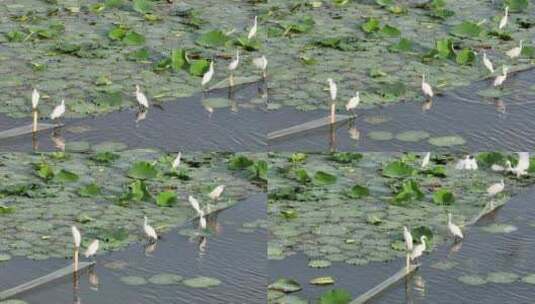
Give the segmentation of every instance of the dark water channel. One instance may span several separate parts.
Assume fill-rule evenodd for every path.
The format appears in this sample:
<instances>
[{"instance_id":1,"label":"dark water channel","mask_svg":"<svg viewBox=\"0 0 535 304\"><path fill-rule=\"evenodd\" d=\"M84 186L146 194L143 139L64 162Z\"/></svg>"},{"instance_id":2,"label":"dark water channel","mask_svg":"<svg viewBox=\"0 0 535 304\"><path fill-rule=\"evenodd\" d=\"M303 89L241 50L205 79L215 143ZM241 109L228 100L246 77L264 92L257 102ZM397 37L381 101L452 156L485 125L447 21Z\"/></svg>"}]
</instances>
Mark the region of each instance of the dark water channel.
<instances>
[{"instance_id":1,"label":"dark water channel","mask_svg":"<svg viewBox=\"0 0 535 304\"><path fill-rule=\"evenodd\" d=\"M482 218L478 223L465 231L466 240L457 244L450 242L441 246L422 259L422 267L408 279L399 282L374 299L369 303L481 303L492 304L515 303L532 303L535 296L535 285L522 282L522 278L535 272L535 200L535 188L531 188L511 199L506 205ZM364 293L397 272L404 264L404 259L386 263L373 263L363 266L353 266L343 263L333 263L330 267L323 269L316 269L307 266L309 260L302 253L279 261L270 261L268 265L270 282L280 277L294 278L301 283L303 290L294 294L313 301L324 292L333 288L343 288L351 292L354 298ZM464 275L478 275L485 278L492 272L504 272L513 273L519 277L513 283L496 283L490 282L477 286L467 285L457 279ZM514 225L518 230L508 233L488 233L481 228L494 223ZM307 283L312 279L321 276L332 276L337 280L334 286L318 287ZM438 263L453 265L451 269L443 270L432 267Z\"/></svg>"},{"instance_id":2,"label":"dark water channel","mask_svg":"<svg viewBox=\"0 0 535 304\"><path fill-rule=\"evenodd\" d=\"M256 194L231 208L223 211L208 221L211 233L201 247L199 238L190 238L173 231L164 235L152 253L139 243L121 251L97 257L97 264L92 274L98 277L98 285L90 284L90 273L80 275L78 291L74 293L72 276L67 277L23 294L17 298L32 303L191 303L242 303L265 304L267 279L266 268L266 243L267 237L265 228L258 228L244 233L242 224L265 219L266 209L266 194ZM7 263L0 264L0 289L6 289L68 265L68 260L48 260L40 263L21 258L15 258ZM129 286L121 282L120 278L124 276L139 276L147 279L158 273L174 273L186 278L201 276L216 278L222 282L219 286L208 288L190 288L182 284L164 285L148 284L137 286ZM126 265L121 269L111 269L105 266L112 262ZM182 228L193 228L198 226L196 222Z\"/></svg>"}]
</instances>

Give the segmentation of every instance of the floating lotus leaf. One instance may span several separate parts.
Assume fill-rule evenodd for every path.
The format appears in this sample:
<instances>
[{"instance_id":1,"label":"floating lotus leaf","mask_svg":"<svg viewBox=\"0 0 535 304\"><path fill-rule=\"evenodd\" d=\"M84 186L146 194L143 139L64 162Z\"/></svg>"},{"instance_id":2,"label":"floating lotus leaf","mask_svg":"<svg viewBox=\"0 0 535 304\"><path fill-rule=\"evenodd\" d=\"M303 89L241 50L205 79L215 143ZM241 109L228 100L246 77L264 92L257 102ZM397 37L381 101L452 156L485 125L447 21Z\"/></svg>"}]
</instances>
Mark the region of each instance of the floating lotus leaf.
<instances>
[{"instance_id":1,"label":"floating lotus leaf","mask_svg":"<svg viewBox=\"0 0 535 304\"><path fill-rule=\"evenodd\" d=\"M334 278L330 276L325 276L321 277L317 277L310 280L310 284L317 285L327 285L334 284L335 282Z\"/></svg>"},{"instance_id":2,"label":"floating lotus leaf","mask_svg":"<svg viewBox=\"0 0 535 304\"><path fill-rule=\"evenodd\" d=\"M193 288L208 288L217 286L221 284L221 281L217 279L209 277L200 276L198 277L183 280L182 283L187 286Z\"/></svg>"},{"instance_id":3,"label":"floating lotus leaf","mask_svg":"<svg viewBox=\"0 0 535 304\"><path fill-rule=\"evenodd\" d=\"M127 149L129 147L125 144L120 142L103 142L92 146L92 149L96 152L100 153L109 152L117 152L122 151Z\"/></svg>"},{"instance_id":4,"label":"floating lotus leaf","mask_svg":"<svg viewBox=\"0 0 535 304\"><path fill-rule=\"evenodd\" d=\"M145 278L137 276L125 276L120 278L121 282L122 282L127 285L136 286L144 285L148 283L147 282L145 279Z\"/></svg>"},{"instance_id":5,"label":"floating lotus leaf","mask_svg":"<svg viewBox=\"0 0 535 304\"><path fill-rule=\"evenodd\" d=\"M153 284L162 285L168 285L177 284L181 282L183 278L182 276L171 273L161 273L153 276L148 279L149 282Z\"/></svg>"},{"instance_id":6,"label":"floating lotus leaf","mask_svg":"<svg viewBox=\"0 0 535 304\"><path fill-rule=\"evenodd\" d=\"M535 284L535 274L531 274L529 275L528 275L522 278L522 282L529 284Z\"/></svg>"},{"instance_id":7,"label":"floating lotus leaf","mask_svg":"<svg viewBox=\"0 0 535 304\"><path fill-rule=\"evenodd\" d=\"M22 300L16 299L7 299L9 300L0 301L0 304L28 304L28 302Z\"/></svg>"},{"instance_id":8,"label":"floating lotus leaf","mask_svg":"<svg viewBox=\"0 0 535 304\"><path fill-rule=\"evenodd\" d=\"M459 145L463 145L467 142L461 137L456 135L452 135L450 136L434 137L429 139L428 142L432 145L440 147L449 147Z\"/></svg>"},{"instance_id":9,"label":"floating lotus leaf","mask_svg":"<svg viewBox=\"0 0 535 304\"><path fill-rule=\"evenodd\" d=\"M371 140L380 141L388 141L393 139L394 137L393 133L386 131L372 131L367 134L367 135Z\"/></svg>"},{"instance_id":10,"label":"floating lotus leaf","mask_svg":"<svg viewBox=\"0 0 535 304\"><path fill-rule=\"evenodd\" d=\"M478 285L483 285L487 283L487 281L483 277L476 275L465 275L458 277L458 280L463 283L469 285L477 286Z\"/></svg>"},{"instance_id":11,"label":"floating lotus leaf","mask_svg":"<svg viewBox=\"0 0 535 304\"><path fill-rule=\"evenodd\" d=\"M507 284L513 283L519 279L519 276L513 273L507 272L492 272L488 274L487 279L488 282L496 283Z\"/></svg>"},{"instance_id":12,"label":"floating lotus leaf","mask_svg":"<svg viewBox=\"0 0 535 304\"><path fill-rule=\"evenodd\" d=\"M481 228L482 230L487 232L490 233L510 233L516 231L518 228L512 225L507 224L495 223Z\"/></svg>"},{"instance_id":13,"label":"floating lotus leaf","mask_svg":"<svg viewBox=\"0 0 535 304\"><path fill-rule=\"evenodd\" d=\"M281 278L268 285L268 289L271 290L280 291L286 293L296 292L302 289L301 285L295 280L286 278Z\"/></svg>"},{"instance_id":14,"label":"floating lotus leaf","mask_svg":"<svg viewBox=\"0 0 535 304\"><path fill-rule=\"evenodd\" d=\"M431 135L427 132L423 131L405 131L407 132L403 132L396 135L396 139L401 141L408 142L418 142L428 138Z\"/></svg>"},{"instance_id":15,"label":"floating lotus leaf","mask_svg":"<svg viewBox=\"0 0 535 304\"><path fill-rule=\"evenodd\" d=\"M0 262L5 262L10 260L11 258L11 256L7 254L0 254Z\"/></svg>"},{"instance_id":16,"label":"floating lotus leaf","mask_svg":"<svg viewBox=\"0 0 535 304\"><path fill-rule=\"evenodd\" d=\"M437 262L431 265L432 268L442 270L450 270L457 266L458 264L458 263L451 261L439 261L441 262Z\"/></svg>"},{"instance_id":17,"label":"floating lotus leaf","mask_svg":"<svg viewBox=\"0 0 535 304\"><path fill-rule=\"evenodd\" d=\"M311 260L310 262L309 260L308 266L314 268L326 268L330 266L331 264L331 262L327 260Z\"/></svg>"}]
</instances>

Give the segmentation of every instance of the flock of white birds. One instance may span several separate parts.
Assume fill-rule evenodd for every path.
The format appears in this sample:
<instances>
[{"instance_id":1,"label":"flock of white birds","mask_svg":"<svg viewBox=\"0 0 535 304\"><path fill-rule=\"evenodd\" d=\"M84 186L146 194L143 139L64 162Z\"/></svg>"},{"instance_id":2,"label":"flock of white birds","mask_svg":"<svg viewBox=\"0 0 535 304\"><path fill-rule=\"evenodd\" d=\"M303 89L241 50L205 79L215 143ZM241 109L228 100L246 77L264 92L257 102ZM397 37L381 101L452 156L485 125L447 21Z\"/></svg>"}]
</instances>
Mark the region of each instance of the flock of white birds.
<instances>
[{"instance_id":1,"label":"flock of white birds","mask_svg":"<svg viewBox=\"0 0 535 304\"><path fill-rule=\"evenodd\" d=\"M403 228L403 233L407 254L407 268L410 262L418 259L426 251L426 237L421 235L420 243L415 246L413 244L414 240L410 231L405 225ZM495 164L490 168L494 171L514 174L519 177L527 174L530 163L529 152L518 152L519 160L514 168L508 159L505 167ZM469 171L478 170L477 159L471 155L468 155L464 158L459 160L455 166L456 170L467 170ZM449 232L453 237L455 242L465 239L463 233L459 226L452 222L452 214L448 212L448 219L447 228ZM501 181L492 185L487 188L487 194L491 199L505 190L505 184L503 178ZM432 154L428 151L422 159L421 167L424 168L428 166Z\"/></svg>"},{"instance_id":2,"label":"flock of white birds","mask_svg":"<svg viewBox=\"0 0 535 304\"><path fill-rule=\"evenodd\" d=\"M210 204L207 204L203 209L197 199L190 195L188 199L191 206L196 212L199 219L199 229L205 230L207 227L206 215L210 213ZM81 244L82 237L80 231L75 225L71 227L74 249L74 254L73 258L75 267L77 270L78 260L78 254ZM155 228L148 223L149 221L146 215L144 216L143 229L144 234L148 241L149 245L154 244L158 239L158 234ZM213 202L217 202L225 190L225 185L218 185L207 195ZM87 248L84 255L88 258L95 256L99 248L99 239L94 239ZM179 152L173 161L171 165L174 170L178 169L181 163L182 152Z\"/></svg>"}]
</instances>

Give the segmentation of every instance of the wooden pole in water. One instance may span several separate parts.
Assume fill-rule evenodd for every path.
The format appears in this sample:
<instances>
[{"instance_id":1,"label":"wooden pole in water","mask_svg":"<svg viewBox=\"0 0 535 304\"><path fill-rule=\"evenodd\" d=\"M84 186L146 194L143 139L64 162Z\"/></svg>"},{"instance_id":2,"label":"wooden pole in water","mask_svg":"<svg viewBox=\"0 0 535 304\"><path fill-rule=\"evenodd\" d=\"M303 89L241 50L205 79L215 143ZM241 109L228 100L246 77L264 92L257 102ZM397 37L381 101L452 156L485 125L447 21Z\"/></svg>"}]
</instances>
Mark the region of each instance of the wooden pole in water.
<instances>
[{"instance_id":1,"label":"wooden pole in water","mask_svg":"<svg viewBox=\"0 0 535 304\"><path fill-rule=\"evenodd\" d=\"M32 131L33 133L37 132L38 128L38 113L37 109L33 109L33 124Z\"/></svg>"},{"instance_id":2,"label":"wooden pole in water","mask_svg":"<svg viewBox=\"0 0 535 304\"><path fill-rule=\"evenodd\" d=\"M234 86L234 77L233 72L231 72L229 78L229 86L232 87Z\"/></svg>"},{"instance_id":3,"label":"wooden pole in water","mask_svg":"<svg viewBox=\"0 0 535 304\"><path fill-rule=\"evenodd\" d=\"M74 273L76 273L78 271L79 259L79 249L80 248L76 247L74 249L74 261L73 265L74 269Z\"/></svg>"},{"instance_id":4,"label":"wooden pole in water","mask_svg":"<svg viewBox=\"0 0 535 304\"><path fill-rule=\"evenodd\" d=\"M336 112L335 114L336 108L336 104L334 100L331 104L331 112L330 116L331 120L331 124L335 124L336 120Z\"/></svg>"}]
</instances>

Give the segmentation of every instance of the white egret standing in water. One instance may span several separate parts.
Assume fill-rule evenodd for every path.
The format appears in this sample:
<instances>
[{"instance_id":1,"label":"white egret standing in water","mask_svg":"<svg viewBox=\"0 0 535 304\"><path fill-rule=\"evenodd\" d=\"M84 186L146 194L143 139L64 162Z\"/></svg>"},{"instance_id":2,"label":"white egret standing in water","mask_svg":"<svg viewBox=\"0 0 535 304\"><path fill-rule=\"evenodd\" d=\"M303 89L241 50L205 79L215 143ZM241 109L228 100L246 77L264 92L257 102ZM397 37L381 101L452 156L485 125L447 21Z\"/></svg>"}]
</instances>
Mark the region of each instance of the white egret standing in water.
<instances>
[{"instance_id":1,"label":"white egret standing in water","mask_svg":"<svg viewBox=\"0 0 535 304\"><path fill-rule=\"evenodd\" d=\"M490 197L494 197L495 196L504 190L505 186L503 178L501 181L492 185L487 188L487 193Z\"/></svg>"},{"instance_id":2,"label":"white egret standing in water","mask_svg":"<svg viewBox=\"0 0 535 304\"><path fill-rule=\"evenodd\" d=\"M427 81L426 83L425 74L422 74L421 88L424 95L430 99L435 95L431 86Z\"/></svg>"},{"instance_id":3,"label":"white egret standing in water","mask_svg":"<svg viewBox=\"0 0 535 304\"><path fill-rule=\"evenodd\" d=\"M332 78L328 78L327 80L329 85L329 91L331 99L331 124L334 124L335 122L336 103L337 93L337 86L333 79Z\"/></svg>"},{"instance_id":4,"label":"white egret standing in water","mask_svg":"<svg viewBox=\"0 0 535 304\"><path fill-rule=\"evenodd\" d=\"M432 152L427 152L423 159L421 164L421 168L423 168L427 167L430 161L431 153Z\"/></svg>"},{"instance_id":5,"label":"white egret standing in water","mask_svg":"<svg viewBox=\"0 0 535 304\"><path fill-rule=\"evenodd\" d=\"M502 85L505 81L507 79L508 67L504 65L502 68L502 74L497 76L494 81L493 85L495 86L493 87L498 87Z\"/></svg>"},{"instance_id":6,"label":"white egret standing in water","mask_svg":"<svg viewBox=\"0 0 535 304\"><path fill-rule=\"evenodd\" d=\"M181 152L178 152L178 153L172 164L172 168L176 170L180 165L181 161Z\"/></svg>"},{"instance_id":7,"label":"white egret standing in water","mask_svg":"<svg viewBox=\"0 0 535 304\"><path fill-rule=\"evenodd\" d=\"M234 86L234 71L238 68L240 60L240 53L238 49L236 52L236 56L230 63L228 67L229 71L230 71L229 84L231 87Z\"/></svg>"},{"instance_id":8,"label":"white egret standing in water","mask_svg":"<svg viewBox=\"0 0 535 304\"><path fill-rule=\"evenodd\" d=\"M38 91L34 88L33 92L32 93L32 104L33 124L33 132L36 132L37 130L38 118L38 113L37 108L39 103L40 95Z\"/></svg>"},{"instance_id":9,"label":"white egret standing in water","mask_svg":"<svg viewBox=\"0 0 535 304\"><path fill-rule=\"evenodd\" d=\"M355 116L354 110L355 110L360 103L360 93L361 92L357 91L354 97L351 98L347 103L345 107L346 107L346 111L351 111L353 116Z\"/></svg>"},{"instance_id":10,"label":"white egret standing in water","mask_svg":"<svg viewBox=\"0 0 535 304\"><path fill-rule=\"evenodd\" d=\"M189 201L194 210L196 211L198 216L199 216L199 223L202 229L206 229L207 224L206 221L205 217L205 213L201 208L199 203L194 197L190 195L188 198Z\"/></svg>"},{"instance_id":11,"label":"white egret standing in water","mask_svg":"<svg viewBox=\"0 0 535 304\"><path fill-rule=\"evenodd\" d=\"M267 58L263 55L262 57L256 58L252 61L255 66L256 67L262 71L262 77L265 79L267 76L267 70L268 62Z\"/></svg>"},{"instance_id":12,"label":"white egret standing in water","mask_svg":"<svg viewBox=\"0 0 535 304\"><path fill-rule=\"evenodd\" d=\"M156 232L154 228L148 224L148 220L147 216L144 216L144 223L143 227L145 234L151 243L157 241L158 237Z\"/></svg>"},{"instance_id":13,"label":"white egret standing in water","mask_svg":"<svg viewBox=\"0 0 535 304\"><path fill-rule=\"evenodd\" d=\"M55 120L60 118L64 115L65 111L65 102L66 101L62 100L60 105L56 106L53 110L50 116L51 121L52 120Z\"/></svg>"},{"instance_id":14,"label":"white egret standing in water","mask_svg":"<svg viewBox=\"0 0 535 304\"><path fill-rule=\"evenodd\" d=\"M254 18L254 22L253 26L250 30L248 36L248 40L250 40L256 36L258 27L258 19L256 15Z\"/></svg>"},{"instance_id":15,"label":"white egret standing in water","mask_svg":"<svg viewBox=\"0 0 535 304\"><path fill-rule=\"evenodd\" d=\"M464 237L462 232L460 228L456 224L452 223L452 214L450 213L448 213L448 228L449 232L453 235L454 239L454 240L461 239L461 241Z\"/></svg>"},{"instance_id":16,"label":"white egret standing in water","mask_svg":"<svg viewBox=\"0 0 535 304\"><path fill-rule=\"evenodd\" d=\"M81 234L79 230L78 230L76 226L71 226L71 230L73 238L74 252L74 268L76 272L78 270L79 250L81 242Z\"/></svg>"},{"instance_id":17,"label":"white egret standing in water","mask_svg":"<svg viewBox=\"0 0 535 304\"><path fill-rule=\"evenodd\" d=\"M509 6L506 6L504 15L501 19L499 25L499 29L502 30L507 25L508 21L509 10Z\"/></svg>"},{"instance_id":18,"label":"white egret standing in water","mask_svg":"<svg viewBox=\"0 0 535 304\"><path fill-rule=\"evenodd\" d=\"M483 56L483 63L486 68L491 72L489 73L494 73L494 68L492 63L488 58L486 53L484 51Z\"/></svg>"},{"instance_id":19,"label":"white egret standing in water","mask_svg":"<svg viewBox=\"0 0 535 304\"><path fill-rule=\"evenodd\" d=\"M413 261L419 258L423 253L426 249L426 239L427 239L425 235L422 235L420 239L420 244L419 244L415 246L414 247L410 255L410 260Z\"/></svg>"},{"instance_id":20,"label":"white egret standing in water","mask_svg":"<svg viewBox=\"0 0 535 304\"><path fill-rule=\"evenodd\" d=\"M224 185L220 185L215 188L209 193L209 196L212 200L217 201L223 192L225 187Z\"/></svg>"},{"instance_id":21,"label":"white egret standing in water","mask_svg":"<svg viewBox=\"0 0 535 304\"><path fill-rule=\"evenodd\" d=\"M135 91L137 101L141 109L141 110L150 108L149 107L149 103L147 98L143 92L141 90L139 85L136 85L136 93Z\"/></svg>"},{"instance_id":22,"label":"white egret standing in water","mask_svg":"<svg viewBox=\"0 0 535 304\"><path fill-rule=\"evenodd\" d=\"M203 88L204 89L207 84L211 81L214 75L214 62L213 59L210 63L209 69L208 70L203 76L202 80L201 85Z\"/></svg>"},{"instance_id":23,"label":"white egret standing in water","mask_svg":"<svg viewBox=\"0 0 535 304\"><path fill-rule=\"evenodd\" d=\"M512 49L506 52L506 55L512 59L519 57L521 54L523 46L523 40L520 40L519 42L519 46L515 47Z\"/></svg>"},{"instance_id":24,"label":"white egret standing in water","mask_svg":"<svg viewBox=\"0 0 535 304\"><path fill-rule=\"evenodd\" d=\"M91 242L91 243L88 247L84 254L86 258L92 257L95 255L99 248L99 241L100 240L96 239Z\"/></svg>"}]
</instances>

